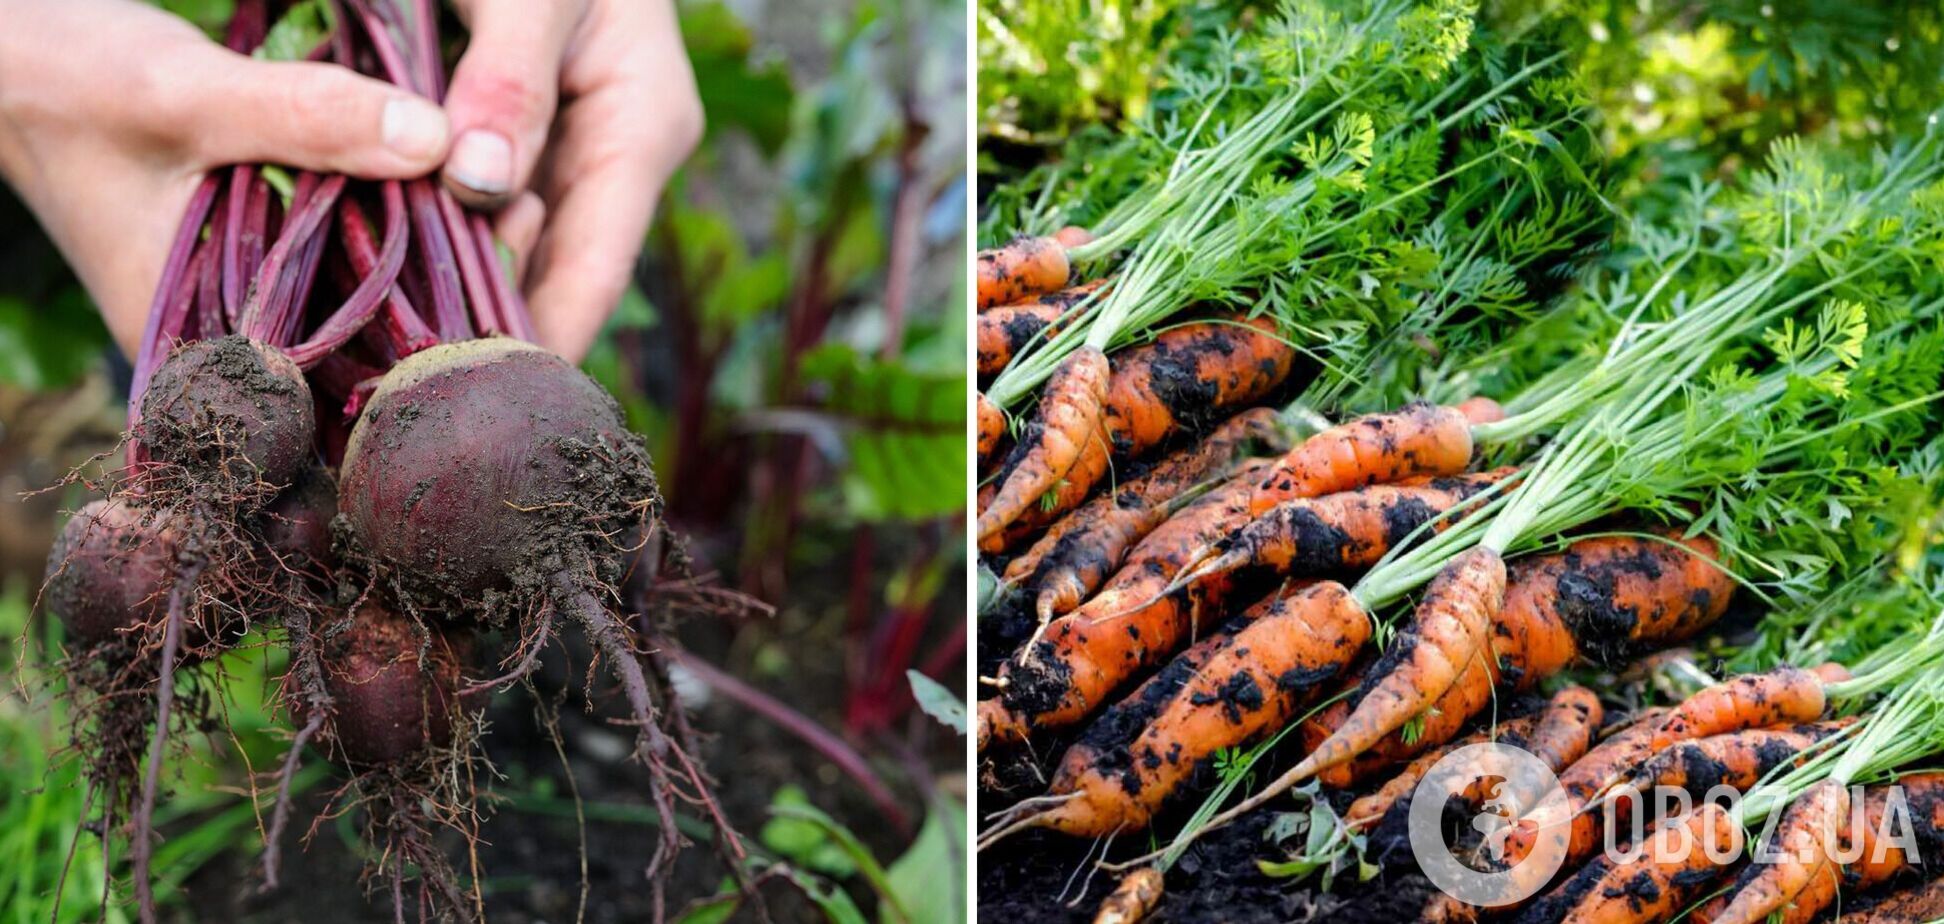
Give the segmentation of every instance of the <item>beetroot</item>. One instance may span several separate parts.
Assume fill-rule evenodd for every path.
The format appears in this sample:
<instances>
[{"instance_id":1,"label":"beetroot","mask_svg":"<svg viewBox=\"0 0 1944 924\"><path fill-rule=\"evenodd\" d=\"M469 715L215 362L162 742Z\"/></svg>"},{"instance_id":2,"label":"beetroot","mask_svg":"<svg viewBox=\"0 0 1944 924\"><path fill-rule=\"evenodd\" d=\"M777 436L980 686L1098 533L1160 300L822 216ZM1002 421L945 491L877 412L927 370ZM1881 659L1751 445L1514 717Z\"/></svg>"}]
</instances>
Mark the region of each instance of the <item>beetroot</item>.
<instances>
[{"instance_id":1,"label":"beetroot","mask_svg":"<svg viewBox=\"0 0 1944 924\"><path fill-rule=\"evenodd\" d=\"M556 355L520 341L489 339L436 346L404 359L381 381L350 437L342 470L340 507L358 544L413 597L466 607L480 604L485 593L518 589L529 599L538 597L558 573L591 573L609 584L619 579L619 552L660 509L655 479L640 440L626 428L617 404L597 383Z\"/></svg>"},{"instance_id":2,"label":"beetroot","mask_svg":"<svg viewBox=\"0 0 1944 924\"><path fill-rule=\"evenodd\" d=\"M182 467L200 478L224 478L226 483L261 481L280 486L289 484L313 462L315 427L313 399L299 367L278 349L234 335L189 343L178 349L155 372L142 399L139 435L152 458Z\"/></svg>"},{"instance_id":3,"label":"beetroot","mask_svg":"<svg viewBox=\"0 0 1944 924\"><path fill-rule=\"evenodd\" d=\"M330 473L319 465L305 471L264 509L259 518L259 529L264 545L278 556L288 568L324 573L328 570L332 545L331 522L336 515L338 501L336 484Z\"/></svg>"},{"instance_id":4,"label":"beetroot","mask_svg":"<svg viewBox=\"0 0 1944 924\"><path fill-rule=\"evenodd\" d=\"M454 710L457 703L462 648L435 630L425 629L370 598L355 609L350 625L324 643L324 682L335 704L323 736L335 745L334 753L353 766L399 765L434 750L449 747L454 739Z\"/></svg>"},{"instance_id":5,"label":"beetroot","mask_svg":"<svg viewBox=\"0 0 1944 924\"><path fill-rule=\"evenodd\" d=\"M48 608L63 623L72 639L85 646L116 640L135 626L159 624L167 610L169 589L174 583L179 539L174 530L145 521L150 517L143 509L118 500L96 500L79 509L65 525L49 557L42 598Z\"/></svg>"}]
</instances>

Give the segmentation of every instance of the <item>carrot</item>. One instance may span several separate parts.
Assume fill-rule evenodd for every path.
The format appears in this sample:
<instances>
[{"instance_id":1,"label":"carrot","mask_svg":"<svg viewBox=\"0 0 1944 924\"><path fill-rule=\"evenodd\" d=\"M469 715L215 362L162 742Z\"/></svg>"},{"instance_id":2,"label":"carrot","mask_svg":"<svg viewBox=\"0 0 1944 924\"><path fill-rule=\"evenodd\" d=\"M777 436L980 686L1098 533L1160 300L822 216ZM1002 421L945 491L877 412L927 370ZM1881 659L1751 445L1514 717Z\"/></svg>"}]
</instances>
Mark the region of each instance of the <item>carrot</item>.
<instances>
[{"instance_id":1,"label":"carrot","mask_svg":"<svg viewBox=\"0 0 1944 924\"><path fill-rule=\"evenodd\" d=\"M1419 476L1453 475L1465 471L1473 452L1470 422L1460 410L1419 402L1392 412L1366 415L1316 434L1284 455L1259 484L1251 500L1250 514L1258 517L1284 501L1329 494L1371 484L1388 483Z\"/></svg>"},{"instance_id":2,"label":"carrot","mask_svg":"<svg viewBox=\"0 0 1944 924\"><path fill-rule=\"evenodd\" d=\"M1004 413L982 393L975 393L975 406L977 426L977 450L979 461L984 462L989 458L1000 442L1004 434L1006 425Z\"/></svg>"},{"instance_id":3,"label":"carrot","mask_svg":"<svg viewBox=\"0 0 1944 924\"><path fill-rule=\"evenodd\" d=\"M1848 720L1748 729L1670 743L1637 768L1623 785L1644 793L1658 786L1679 787L1699 797L1718 785L1741 791L1751 789L1765 774L1783 765L1798 765L1808 756L1805 752L1821 741L1852 723ZM1660 731L1655 731L1655 743L1659 743Z\"/></svg>"},{"instance_id":4,"label":"carrot","mask_svg":"<svg viewBox=\"0 0 1944 924\"><path fill-rule=\"evenodd\" d=\"M1511 566L1509 585L1499 624L1494 626L1494 648L1501 674L1517 687L1554 674L1582 657L1602 666L1615 666L1644 650L1685 641L1720 617L1729 602L1735 584L1716 563L1716 544L1706 536L1670 541L1623 536L1581 539L1559 553L1522 559Z\"/></svg>"},{"instance_id":5,"label":"carrot","mask_svg":"<svg viewBox=\"0 0 1944 924\"><path fill-rule=\"evenodd\" d=\"M976 303L980 312L995 305L1009 305L1029 297L1056 291L1067 285L1070 273L1067 248L1054 239L1042 237L1019 237L998 248L979 251L977 255Z\"/></svg>"},{"instance_id":6,"label":"carrot","mask_svg":"<svg viewBox=\"0 0 1944 924\"><path fill-rule=\"evenodd\" d=\"M1820 717L1826 706L1823 674L1786 665L1767 672L1741 675L1699 691L1675 707L1663 720L1654 740L1657 751L1679 741L1786 723L1810 722ZM1846 679L1848 673L1832 663L1819 669L1835 680Z\"/></svg>"},{"instance_id":7,"label":"carrot","mask_svg":"<svg viewBox=\"0 0 1944 924\"><path fill-rule=\"evenodd\" d=\"M1054 233L1053 239L1069 250L1083 246L1095 240L1095 236L1087 228L1070 225L1063 227Z\"/></svg>"},{"instance_id":8,"label":"carrot","mask_svg":"<svg viewBox=\"0 0 1944 924\"><path fill-rule=\"evenodd\" d=\"M1862 904L1856 908L1845 910L1838 924L1935 924L1944 918L1944 878L1938 878Z\"/></svg>"},{"instance_id":9,"label":"carrot","mask_svg":"<svg viewBox=\"0 0 1944 924\"><path fill-rule=\"evenodd\" d=\"M1496 742L1522 748L1526 747L1541 718L1541 712L1531 715L1489 725L1460 740L1447 744L1418 756L1373 791L1353 801L1344 814L1345 825L1353 831L1368 831L1378 826L1391 812L1407 805L1411 794L1435 764L1454 751L1471 745Z\"/></svg>"},{"instance_id":10,"label":"carrot","mask_svg":"<svg viewBox=\"0 0 1944 924\"><path fill-rule=\"evenodd\" d=\"M1490 548L1476 547L1454 557L1428 587L1412 621L1367 674L1358 699L1339 730L1283 776L1291 785L1360 754L1425 710L1455 683L1460 673L1483 657L1487 633L1502 604L1507 576L1502 558Z\"/></svg>"},{"instance_id":11,"label":"carrot","mask_svg":"<svg viewBox=\"0 0 1944 924\"><path fill-rule=\"evenodd\" d=\"M1161 333L1151 343L1116 353L1104 411L1105 425L1117 457L1138 458L1179 433L1202 429L1230 410L1254 404L1285 382L1292 368L1296 351L1278 336L1278 322L1268 316L1252 318L1235 314L1180 326Z\"/></svg>"},{"instance_id":12,"label":"carrot","mask_svg":"<svg viewBox=\"0 0 1944 924\"><path fill-rule=\"evenodd\" d=\"M1496 869L1511 869L1527 877L1543 873L1545 864L1521 863L1536 850L1542 838L1561 851L1567 864L1582 862L1599 846L1601 840L1598 814L1586 810L1605 789L1608 779L1623 777L1649 757L1653 730L1665 710L1658 707L1643 711L1625 726L1607 737L1558 776L1564 799L1555 821L1525 817L1515 824L1506 839L1502 858L1496 864ZM1422 921L1458 924L1477 920L1481 909L1444 894L1426 906ZM1617 799L1616 810L1625 810L1630 802Z\"/></svg>"},{"instance_id":13,"label":"carrot","mask_svg":"<svg viewBox=\"0 0 1944 924\"><path fill-rule=\"evenodd\" d=\"M976 365L979 376L996 375L1006 367L1016 355L1037 337L1050 338L1058 332L1060 319L1087 297L1102 288L1106 281L1102 279L1036 297L1017 304L994 307L979 314L976 323Z\"/></svg>"},{"instance_id":14,"label":"carrot","mask_svg":"<svg viewBox=\"0 0 1944 924\"><path fill-rule=\"evenodd\" d=\"M1010 469L991 503L977 517L977 535L980 540L996 535L1060 482L1079 460L1088 441L1101 440L1100 409L1109 375L1108 359L1097 350L1084 348L1072 354L1052 376L1041 399L1038 414L1015 452Z\"/></svg>"},{"instance_id":15,"label":"carrot","mask_svg":"<svg viewBox=\"0 0 1944 924\"><path fill-rule=\"evenodd\" d=\"M1698 537L1679 547L1660 540L1625 537L1602 537L1577 541L1561 553L1525 558L1510 566L1505 600L1490 630L1490 655L1471 665L1412 725L1412 734L1394 733L1365 751L1366 759L1319 773L1323 785L1341 789L1379 769L1445 742L1490 701L1494 686L1512 692L1530 689L1583 657L1608 667L1642 649L1691 636L1720 616L1734 587L1722 570L1712 565L1713 541ZM1314 750L1340 727L1355 699L1314 716L1303 734ZM1365 671L1369 683L1378 666Z\"/></svg>"},{"instance_id":16,"label":"carrot","mask_svg":"<svg viewBox=\"0 0 1944 924\"><path fill-rule=\"evenodd\" d=\"M1734 856L1740 853L1743 831L1729 811L1716 803L1702 804L1683 818L1656 828L1634 856L1621 861L1608 857L1596 858L1550 892L1525 909L1518 922L1560 921L1564 924L1632 924L1667 920L1720 873L1713 856Z\"/></svg>"},{"instance_id":17,"label":"carrot","mask_svg":"<svg viewBox=\"0 0 1944 924\"><path fill-rule=\"evenodd\" d=\"M1351 662L1368 637L1371 623L1343 585L1325 581L1263 601L1263 610L1210 650L1198 668L1168 668L1183 680L1171 697L1155 694L1160 707L1144 725L1132 714L1097 723L1063 759L1046 796L1027 801L1028 813L1004 819L981 840L981 848L1016 830L1042 826L1077 836L1096 837L1145 827L1167 798L1220 749L1244 743L1283 724Z\"/></svg>"},{"instance_id":18,"label":"carrot","mask_svg":"<svg viewBox=\"0 0 1944 924\"><path fill-rule=\"evenodd\" d=\"M1797 901L1820 908L1828 905L1834 898L1840 878L1837 864L1830 855L1838 849L1839 831L1846 831L1850 807L1848 789L1841 780L1826 779L1807 790L1787 807L1772 836L1777 862L1754 865L1756 873L1736 889L1733 899L1713 918L1714 924L1758 924Z\"/></svg>"},{"instance_id":19,"label":"carrot","mask_svg":"<svg viewBox=\"0 0 1944 924\"><path fill-rule=\"evenodd\" d=\"M1029 657L1014 658L1000 669L1004 687L1001 696L981 702L978 742L981 751L990 743L1018 743L1035 730L1071 726L1087 716L1127 680L1177 651L1192 632L1204 608L1219 607L1228 587L1214 582L1196 589L1156 598L1156 593L1180 570L1187 550L1229 530L1244 514L1251 483L1235 479L1207 493L1171 517L1138 544L1109 583L1085 605L1053 621Z\"/></svg>"},{"instance_id":20,"label":"carrot","mask_svg":"<svg viewBox=\"0 0 1944 924\"><path fill-rule=\"evenodd\" d=\"M1037 588L1036 608L1042 620L1074 610L1118 566L1127 549L1164 521L1176 499L1188 490L1231 471L1248 451L1259 449L1278 451L1286 445L1285 432L1273 410L1259 407L1231 417L1200 442L1166 457L1146 474L1097 497L1053 525L1032 547L1009 563L1002 576L1007 583Z\"/></svg>"},{"instance_id":21,"label":"carrot","mask_svg":"<svg viewBox=\"0 0 1944 924\"><path fill-rule=\"evenodd\" d=\"M1289 788L1325 770L1346 763L1419 714L1455 683L1463 671L1484 660L1485 635L1503 600L1506 576L1502 558L1489 548L1476 547L1453 557L1432 581L1416 611L1414 622L1366 674L1359 698L1336 731L1276 780L1210 821L1209 829L1223 825L1262 805Z\"/></svg>"},{"instance_id":22,"label":"carrot","mask_svg":"<svg viewBox=\"0 0 1944 924\"><path fill-rule=\"evenodd\" d=\"M1149 865L1129 872L1103 902L1094 919L1094 924L1136 924L1146 918L1160 902L1165 883L1162 871Z\"/></svg>"},{"instance_id":23,"label":"carrot","mask_svg":"<svg viewBox=\"0 0 1944 924\"><path fill-rule=\"evenodd\" d=\"M1061 521L1092 492L1092 486L1099 482L1111 469L1111 460L1105 439L1093 438L1085 443L1072 467L1047 491L996 534L979 540L978 548L985 554L997 555L1017 547L1052 524Z\"/></svg>"},{"instance_id":24,"label":"carrot","mask_svg":"<svg viewBox=\"0 0 1944 924\"><path fill-rule=\"evenodd\" d=\"M1229 576L1247 569L1266 569L1275 575L1322 575L1369 567L1425 525L1433 535L1455 523L1467 509L1466 501L1510 478L1518 469L1506 466L1486 473L1418 478L1285 502L1263 514L1214 546L1221 554L1185 572L1170 586L1169 591L1214 576Z\"/></svg>"},{"instance_id":25,"label":"carrot","mask_svg":"<svg viewBox=\"0 0 1944 924\"><path fill-rule=\"evenodd\" d=\"M1225 647L1236 631L1271 611L1276 601L1303 590L1315 582L1288 583L1224 623L1178 654L1160 670L1102 712L1063 756L1063 763L1078 766L1109 760L1108 752L1125 751L1154 718L1187 684L1218 651Z\"/></svg>"},{"instance_id":26,"label":"carrot","mask_svg":"<svg viewBox=\"0 0 1944 924\"><path fill-rule=\"evenodd\" d=\"M1883 883L1912 865L1913 860L1894 840L1878 841L1877 834L1892 831L1885 822L1893 786L1899 787L1909 813L1911 829L1922 857L1944 855L1944 773L1928 772L1904 775L1890 784L1866 787L1863 806L1851 835L1858 841L1855 847L1857 859L1846 868L1844 875L1846 888L1861 890Z\"/></svg>"}]
</instances>

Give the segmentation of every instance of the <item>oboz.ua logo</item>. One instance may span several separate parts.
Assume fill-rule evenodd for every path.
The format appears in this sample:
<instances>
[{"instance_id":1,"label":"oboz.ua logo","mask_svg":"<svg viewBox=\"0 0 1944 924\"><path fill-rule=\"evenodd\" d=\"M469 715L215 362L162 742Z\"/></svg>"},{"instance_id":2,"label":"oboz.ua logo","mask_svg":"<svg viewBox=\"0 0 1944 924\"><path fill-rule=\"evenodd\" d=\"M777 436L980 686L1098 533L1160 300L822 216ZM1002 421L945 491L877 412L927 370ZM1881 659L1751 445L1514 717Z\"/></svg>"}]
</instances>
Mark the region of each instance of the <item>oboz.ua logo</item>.
<instances>
[{"instance_id":1,"label":"oboz.ua logo","mask_svg":"<svg viewBox=\"0 0 1944 924\"><path fill-rule=\"evenodd\" d=\"M1726 844L1695 837L1652 836L1656 830L1680 828L1699 807L1734 808L1743 794L1719 785L1697 799L1683 787L1657 787L1646 793L1630 788L1577 810L1546 763L1524 749L1492 742L1461 747L1442 757L1414 788L1407 819L1409 842L1419 866L1433 884L1456 899L1475 906L1500 907L1523 902L1551 883L1567 860L1570 842L1592 837L1595 824L1605 860L1620 864L1636 862L1650 848L1656 864L1684 862L1691 850L1704 850L1711 865L1723 867L1741 857L1746 842L1738 822ZM1825 825L1821 844L1796 843L1795 853L1814 851L1844 866L1862 859L1880 863L1893 849L1919 863L1918 842L1903 787L1891 785L1878 792L1880 811L1865 814L1865 788L1851 787L1845 830L1854 833L1870 827L1870 837L1838 837L1836 823ZM1747 854L1751 863L1770 863L1811 859L1781 850L1771 835L1785 812L1772 811ZM1456 846L1447 843L1446 823L1454 799L1467 815L1469 830L1460 830ZM1872 856L1862 857L1866 843Z\"/></svg>"}]
</instances>

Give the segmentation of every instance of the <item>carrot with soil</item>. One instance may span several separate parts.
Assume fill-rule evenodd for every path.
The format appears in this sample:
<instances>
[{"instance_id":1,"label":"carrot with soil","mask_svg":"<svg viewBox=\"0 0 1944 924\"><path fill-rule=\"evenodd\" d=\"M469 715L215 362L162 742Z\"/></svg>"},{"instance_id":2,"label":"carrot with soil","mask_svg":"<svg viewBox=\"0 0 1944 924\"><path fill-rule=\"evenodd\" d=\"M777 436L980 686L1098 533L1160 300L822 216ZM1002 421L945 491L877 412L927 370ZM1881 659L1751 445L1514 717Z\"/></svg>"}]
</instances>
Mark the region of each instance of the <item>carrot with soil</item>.
<instances>
[{"instance_id":1,"label":"carrot with soil","mask_svg":"<svg viewBox=\"0 0 1944 924\"><path fill-rule=\"evenodd\" d=\"M994 306L1011 305L1031 297L1056 292L1068 284L1071 272L1066 245L1052 238L1036 237L1020 237L998 248L980 251L976 258L976 303L980 312Z\"/></svg>"},{"instance_id":2,"label":"carrot with soil","mask_svg":"<svg viewBox=\"0 0 1944 924\"><path fill-rule=\"evenodd\" d=\"M1348 666L1367 639L1370 627L1341 585L1326 580L1290 594L1272 596L1234 632L1209 649L1200 663L1172 667L1161 676L1168 679L1123 715L1100 723L1064 758L1047 795L1021 804L1025 811L1004 817L980 841L981 849L1020 829L1045 826L1072 835L1092 837L1139 829L1195 769L1221 749L1247 741L1288 721L1327 681ZM1143 708L1153 717L1141 722ZM1180 688L1167 697L1170 684Z\"/></svg>"},{"instance_id":3,"label":"carrot with soil","mask_svg":"<svg viewBox=\"0 0 1944 924\"><path fill-rule=\"evenodd\" d=\"M1247 454L1260 450L1276 451L1285 441L1285 428L1271 409L1259 408L1231 417L1197 444L1169 456L1144 475L1098 497L1053 525L1030 549L1010 562L1002 576L1008 584L1038 587L1036 610L1042 623L1076 608L1119 564L1127 549L1164 521L1180 497L1200 486L1226 477Z\"/></svg>"},{"instance_id":4,"label":"carrot with soil","mask_svg":"<svg viewBox=\"0 0 1944 924\"><path fill-rule=\"evenodd\" d=\"M994 307L980 312L976 320L975 353L977 374L981 376L996 375L1010 363L1013 357L1037 339L1057 334L1060 320L1082 302L1101 290L1107 280L1097 280L1015 304Z\"/></svg>"},{"instance_id":5,"label":"carrot with soil","mask_svg":"<svg viewBox=\"0 0 1944 924\"><path fill-rule=\"evenodd\" d=\"M1105 397L1109 372L1107 358L1099 352L1087 351L1074 354L1050 384L1033 421L1027 427L991 503L978 514L976 534L981 543L994 536L1055 488L1080 459L1087 443L1105 440L1101 425L1101 407Z\"/></svg>"}]
</instances>

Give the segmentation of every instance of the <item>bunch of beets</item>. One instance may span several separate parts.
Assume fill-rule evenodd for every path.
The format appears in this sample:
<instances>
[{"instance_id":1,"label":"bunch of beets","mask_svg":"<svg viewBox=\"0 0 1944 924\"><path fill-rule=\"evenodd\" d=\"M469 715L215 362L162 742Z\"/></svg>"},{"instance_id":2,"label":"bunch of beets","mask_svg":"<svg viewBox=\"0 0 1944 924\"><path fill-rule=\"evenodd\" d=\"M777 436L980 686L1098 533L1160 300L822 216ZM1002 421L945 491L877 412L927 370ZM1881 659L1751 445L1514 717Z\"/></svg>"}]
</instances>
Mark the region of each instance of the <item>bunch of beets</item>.
<instances>
[{"instance_id":1,"label":"bunch of beets","mask_svg":"<svg viewBox=\"0 0 1944 924\"><path fill-rule=\"evenodd\" d=\"M67 628L64 672L77 703L75 745L85 764L88 826L109 839L125 836L140 917L153 922L153 816L172 739L211 728L220 658L248 638L269 638L289 649L278 709L296 729L277 777L262 871L268 887L277 885L293 775L309 748L348 771L327 813L355 812L373 849L369 882L388 888L401 922L408 902L445 918L475 919L481 906L438 843L476 832L479 717L487 697L525 678L559 627L573 624L625 696L636 747L664 822L645 868L658 910L669 860L683 845L673 821L678 802L700 808L716 828L715 849L740 877L745 851L720 813L662 664L646 654L658 621L631 622L615 609L634 562L662 571L661 503L649 457L608 393L569 363L529 342L534 328L482 215L466 212L435 180L368 182L246 165L212 172L194 193L157 288L134 369L126 460L67 524L50 558L42 602ZM445 65L431 0L342 0L330 35L310 54L440 100ZM266 0L241 0L226 35L227 45L244 53L264 43L272 15ZM501 648L497 679L467 679Z\"/></svg>"}]
</instances>

